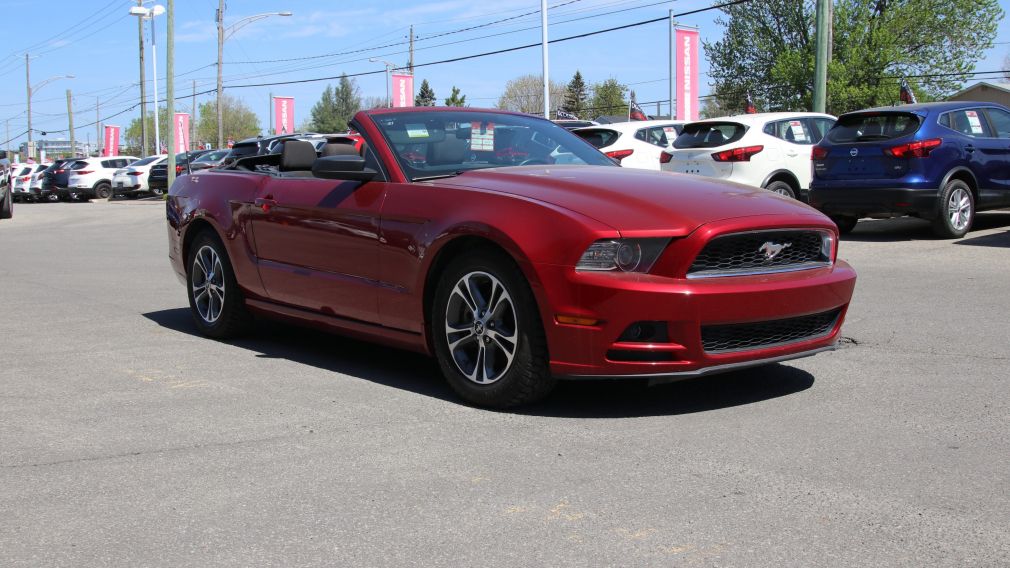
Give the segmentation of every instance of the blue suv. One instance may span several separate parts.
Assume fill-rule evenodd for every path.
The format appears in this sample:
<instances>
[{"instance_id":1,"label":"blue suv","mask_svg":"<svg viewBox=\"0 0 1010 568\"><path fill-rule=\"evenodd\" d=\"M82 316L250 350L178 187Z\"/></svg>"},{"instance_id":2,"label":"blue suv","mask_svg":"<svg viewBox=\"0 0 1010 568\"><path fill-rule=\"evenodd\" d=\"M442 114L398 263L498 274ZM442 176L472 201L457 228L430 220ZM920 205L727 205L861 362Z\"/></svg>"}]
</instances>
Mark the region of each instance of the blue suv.
<instances>
[{"instance_id":1,"label":"blue suv","mask_svg":"<svg viewBox=\"0 0 1010 568\"><path fill-rule=\"evenodd\" d=\"M934 233L943 238L960 238L970 230L976 211L1010 206L1010 109L993 103L959 101L916 104L870 109L842 115L812 152L813 172L810 195L810 204L834 219L842 234L851 231L860 217L884 218L911 215L932 221Z\"/></svg>"}]
</instances>

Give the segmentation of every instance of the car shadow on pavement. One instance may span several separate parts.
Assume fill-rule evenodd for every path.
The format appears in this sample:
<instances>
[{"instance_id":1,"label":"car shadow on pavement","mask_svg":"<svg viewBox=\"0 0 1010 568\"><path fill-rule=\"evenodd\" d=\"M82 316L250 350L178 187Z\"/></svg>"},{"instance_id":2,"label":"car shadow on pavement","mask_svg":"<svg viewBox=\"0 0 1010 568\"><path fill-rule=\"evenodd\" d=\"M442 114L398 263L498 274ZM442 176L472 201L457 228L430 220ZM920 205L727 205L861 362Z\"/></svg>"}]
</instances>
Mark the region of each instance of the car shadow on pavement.
<instances>
[{"instance_id":1,"label":"car shadow on pavement","mask_svg":"<svg viewBox=\"0 0 1010 568\"><path fill-rule=\"evenodd\" d=\"M860 221L852 232L841 237L841 241L872 242L893 242L923 240L940 240L932 232L930 223L925 220L909 217L881 220L873 220L865 219ZM1001 210L980 213L976 216L971 231L965 239L952 242L960 243L971 238L972 232L1005 227L1010 227L1010 211ZM982 245L986 246L1001 246L999 245ZM982 236L983 240L989 236Z\"/></svg>"},{"instance_id":2,"label":"car shadow on pavement","mask_svg":"<svg viewBox=\"0 0 1010 568\"><path fill-rule=\"evenodd\" d=\"M518 414L567 418L609 418L687 414L749 404L793 394L811 388L815 378L805 371L785 365L776 364L763 367L650 387L645 380L594 380L560 381L557 389L545 400L536 404L506 410ZM424 355L319 331L273 322L261 322L250 336L225 342L257 353L256 357L284 359L462 405L466 404L447 385L435 360ZM188 308L177 308L141 314L162 327L186 334L202 337L195 328Z\"/></svg>"}]
</instances>

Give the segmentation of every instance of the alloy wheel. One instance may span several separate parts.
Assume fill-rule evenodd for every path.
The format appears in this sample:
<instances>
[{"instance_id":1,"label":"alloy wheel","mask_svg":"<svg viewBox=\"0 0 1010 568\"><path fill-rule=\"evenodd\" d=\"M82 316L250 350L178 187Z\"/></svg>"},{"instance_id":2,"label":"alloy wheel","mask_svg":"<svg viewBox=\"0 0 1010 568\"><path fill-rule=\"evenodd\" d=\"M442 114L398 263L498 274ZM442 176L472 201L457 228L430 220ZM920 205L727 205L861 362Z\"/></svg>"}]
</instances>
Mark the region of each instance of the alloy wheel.
<instances>
[{"instance_id":1,"label":"alloy wheel","mask_svg":"<svg viewBox=\"0 0 1010 568\"><path fill-rule=\"evenodd\" d=\"M493 275L486 272L475 271L466 274L457 281L450 294L445 315L445 331L448 347L457 369L472 382L483 385L494 383L503 377L513 365L518 345L518 325L515 307L511 296L501 281Z\"/></svg>"},{"instance_id":2,"label":"alloy wheel","mask_svg":"<svg viewBox=\"0 0 1010 568\"><path fill-rule=\"evenodd\" d=\"M960 231L964 230L968 225L971 219L971 197L965 189L959 187L954 189L951 193L947 203L947 214L951 225L955 230Z\"/></svg>"},{"instance_id":3,"label":"alloy wheel","mask_svg":"<svg viewBox=\"0 0 1010 568\"><path fill-rule=\"evenodd\" d=\"M195 307L201 319L208 324L213 324L221 317L226 293L223 267L220 256L212 246L203 246L194 257L191 273L191 286Z\"/></svg>"}]
</instances>

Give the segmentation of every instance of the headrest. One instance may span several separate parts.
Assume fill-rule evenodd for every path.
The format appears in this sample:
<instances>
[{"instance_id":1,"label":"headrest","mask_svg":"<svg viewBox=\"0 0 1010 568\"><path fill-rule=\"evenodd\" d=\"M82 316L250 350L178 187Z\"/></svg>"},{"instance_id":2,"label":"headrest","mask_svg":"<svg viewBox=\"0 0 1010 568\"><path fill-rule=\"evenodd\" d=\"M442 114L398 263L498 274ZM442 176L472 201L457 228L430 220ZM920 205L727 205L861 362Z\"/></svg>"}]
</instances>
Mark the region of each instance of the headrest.
<instances>
[{"instance_id":1,"label":"headrest","mask_svg":"<svg viewBox=\"0 0 1010 568\"><path fill-rule=\"evenodd\" d=\"M446 137L440 142L429 145L429 149L427 163L432 165L462 164L465 158L467 149L465 140L452 137Z\"/></svg>"},{"instance_id":2,"label":"headrest","mask_svg":"<svg viewBox=\"0 0 1010 568\"><path fill-rule=\"evenodd\" d=\"M324 145L321 155L323 156L344 155L357 155L358 153L355 149L353 143L347 143L337 142L335 143L328 143Z\"/></svg>"},{"instance_id":3,"label":"headrest","mask_svg":"<svg viewBox=\"0 0 1010 568\"><path fill-rule=\"evenodd\" d=\"M313 163L317 157L313 144L307 141L289 140L285 142L282 153L280 168L282 171L303 170L311 170Z\"/></svg>"}]
</instances>

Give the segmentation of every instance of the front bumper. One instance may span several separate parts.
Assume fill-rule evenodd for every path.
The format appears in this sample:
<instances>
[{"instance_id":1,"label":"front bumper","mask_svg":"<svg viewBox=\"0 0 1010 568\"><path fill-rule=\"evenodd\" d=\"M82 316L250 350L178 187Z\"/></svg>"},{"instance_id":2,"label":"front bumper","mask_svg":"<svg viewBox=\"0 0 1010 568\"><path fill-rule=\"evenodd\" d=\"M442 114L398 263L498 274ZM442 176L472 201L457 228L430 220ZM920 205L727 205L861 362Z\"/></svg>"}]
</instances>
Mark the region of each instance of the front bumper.
<instances>
[{"instance_id":1,"label":"front bumper","mask_svg":"<svg viewBox=\"0 0 1010 568\"><path fill-rule=\"evenodd\" d=\"M913 215L929 219L936 217L938 188L902 188L890 187L868 188L857 188L832 185L816 184L810 191L809 203L817 209L829 215L843 215L855 217L884 217Z\"/></svg>"},{"instance_id":2,"label":"front bumper","mask_svg":"<svg viewBox=\"0 0 1010 568\"><path fill-rule=\"evenodd\" d=\"M856 279L855 271L846 263L837 261L833 266L805 271L763 275L687 280L646 275L575 272L571 267L540 266L538 272L543 280L542 292L550 297L546 305L553 306L554 314L542 314L548 339L552 373L561 377L627 377L648 378L654 382L698 376L803 357L833 348L837 342ZM727 352L705 351L701 329L708 326L772 322L827 312L838 310L838 317L826 332L788 342L780 342ZM654 322L666 331L659 341L635 342L621 337L632 325L640 322ZM557 322L557 314L571 315L597 321L596 325L574 325Z\"/></svg>"}]
</instances>

